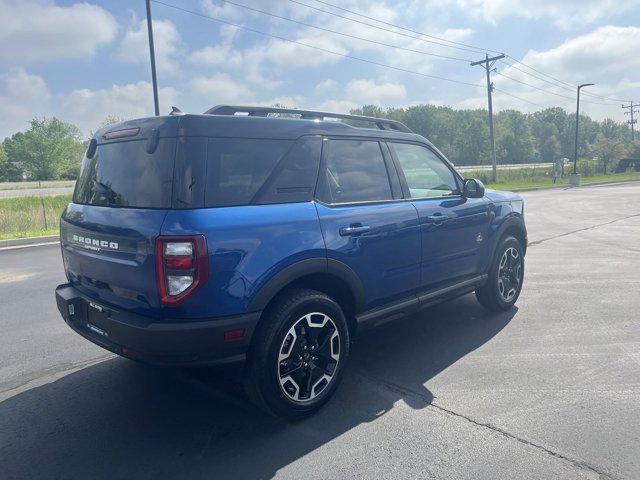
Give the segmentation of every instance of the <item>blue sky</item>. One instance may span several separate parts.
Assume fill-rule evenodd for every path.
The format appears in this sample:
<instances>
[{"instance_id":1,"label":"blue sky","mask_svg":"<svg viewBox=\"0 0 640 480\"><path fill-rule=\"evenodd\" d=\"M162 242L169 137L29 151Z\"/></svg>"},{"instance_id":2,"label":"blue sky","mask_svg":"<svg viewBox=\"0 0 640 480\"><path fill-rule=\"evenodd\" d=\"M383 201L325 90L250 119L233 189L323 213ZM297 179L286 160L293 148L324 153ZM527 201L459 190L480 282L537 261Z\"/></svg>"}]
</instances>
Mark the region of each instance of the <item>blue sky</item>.
<instances>
[{"instance_id":1,"label":"blue sky","mask_svg":"<svg viewBox=\"0 0 640 480\"><path fill-rule=\"evenodd\" d=\"M386 47L314 29L215 0L161 0L181 8L329 50L428 75L441 76L473 85L458 84L369 64L260 35L183 12L157 3L152 3L162 113L173 104L188 112L201 112L219 103L264 104L278 103L301 108L317 108L342 112L363 104L375 104L385 107L429 103L475 108L487 106L483 70L462 60L478 60L483 54L429 43L427 37L410 38L382 30L394 28L344 12L317 0L298 0L308 5L380 26L380 30L321 12L288 0L232 0L237 3L326 29L424 52L461 58L457 61ZM152 105L144 1L76 1L26 0L19 2L0 0L0 138L23 129L32 116L54 115L77 124L87 133L109 115L127 118L152 114ZM589 92L614 99L640 100L640 0L617 1L609 0L440 0L371 2L360 0L326 0L326 2L437 37L506 53L513 58L568 84L595 82ZM497 63L495 108L514 108L527 112L555 105L574 110L573 90L518 64ZM593 117L625 120L619 101L585 96L582 110ZM537 90L518 81L546 90Z\"/></svg>"}]
</instances>

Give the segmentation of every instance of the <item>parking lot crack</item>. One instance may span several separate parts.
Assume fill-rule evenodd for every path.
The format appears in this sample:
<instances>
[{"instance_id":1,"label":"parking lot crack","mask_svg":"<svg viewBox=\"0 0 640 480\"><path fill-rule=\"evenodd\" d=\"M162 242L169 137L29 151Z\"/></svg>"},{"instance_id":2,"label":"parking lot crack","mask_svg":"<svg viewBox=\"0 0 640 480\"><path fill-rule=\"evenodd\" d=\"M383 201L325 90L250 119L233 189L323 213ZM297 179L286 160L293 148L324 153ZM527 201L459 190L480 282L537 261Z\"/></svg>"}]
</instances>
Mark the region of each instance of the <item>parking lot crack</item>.
<instances>
[{"instance_id":1,"label":"parking lot crack","mask_svg":"<svg viewBox=\"0 0 640 480\"><path fill-rule=\"evenodd\" d=\"M399 385L370 375L359 371L356 374L367 381L381 385L385 388L401 394L406 397L407 395L418 399L424 402L424 407L430 407L440 412L466 421L477 427L488 429L503 436L561 460L569 463L574 467L591 472L598 475L601 479L612 480L617 480L617 478L595 466L589 464L583 461L577 460L555 451L549 448L519 436L493 424L479 421L469 416L454 411L438 404L433 401L434 397Z\"/></svg>"},{"instance_id":2,"label":"parking lot crack","mask_svg":"<svg viewBox=\"0 0 640 480\"><path fill-rule=\"evenodd\" d=\"M533 241L528 243L528 247L535 246L548 241L567 236L577 233L590 230L597 228L615 223L621 221L640 216L640 213L636 214L630 215L616 219L606 222L594 225L563 233L539 240Z\"/></svg>"}]
</instances>

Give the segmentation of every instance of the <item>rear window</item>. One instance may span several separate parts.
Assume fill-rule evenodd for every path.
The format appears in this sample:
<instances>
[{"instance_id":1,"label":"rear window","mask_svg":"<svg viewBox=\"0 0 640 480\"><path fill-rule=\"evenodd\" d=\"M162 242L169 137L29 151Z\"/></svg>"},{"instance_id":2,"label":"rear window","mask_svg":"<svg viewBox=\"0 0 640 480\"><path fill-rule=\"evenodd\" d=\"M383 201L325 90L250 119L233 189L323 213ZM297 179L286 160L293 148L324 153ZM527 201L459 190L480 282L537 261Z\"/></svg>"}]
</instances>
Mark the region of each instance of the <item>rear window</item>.
<instances>
[{"instance_id":1,"label":"rear window","mask_svg":"<svg viewBox=\"0 0 640 480\"><path fill-rule=\"evenodd\" d=\"M149 155L146 151L147 140L122 141L99 145L93 158L84 158L73 198L74 203L100 206L150 208L170 208L172 201L173 170L176 138L161 138L154 153Z\"/></svg>"},{"instance_id":2,"label":"rear window","mask_svg":"<svg viewBox=\"0 0 640 480\"><path fill-rule=\"evenodd\" d=\"M94 157L90 159L85 157L74 195L74 203L100 206L185 209L310 201L313 197L318 170L322 141L319 136L306 136L294 140L200 137L162 138L153 154L146 153L147 141L125 141L99 145Z\"/></svg>"},{"instance_id":3,"label":"rear window","mask_svg":"<svg viewBox=\"0 0 640 480\"><path fill-rule=\"evenodd\" d=\"M322 141L319 136L305 136L297 140L188 137L179 139L176 160L173 199L173 208L203 208L311 201L313 197L317 176Z\"/></svg>"}]
</instances>

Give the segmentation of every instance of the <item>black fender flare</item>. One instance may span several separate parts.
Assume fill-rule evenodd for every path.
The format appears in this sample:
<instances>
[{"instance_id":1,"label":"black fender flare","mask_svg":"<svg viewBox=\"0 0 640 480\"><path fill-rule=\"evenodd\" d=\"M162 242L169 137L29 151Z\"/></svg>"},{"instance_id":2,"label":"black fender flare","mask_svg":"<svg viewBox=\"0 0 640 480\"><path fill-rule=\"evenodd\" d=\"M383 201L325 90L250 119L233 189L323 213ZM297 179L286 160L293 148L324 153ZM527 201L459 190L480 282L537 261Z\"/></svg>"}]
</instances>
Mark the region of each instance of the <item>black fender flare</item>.
<instances>
[{"instance_id":1,"label":"black fender flare","mask_svg":"<svg viewBox=\"0 0 640 480\"><path fill-rule=\"evenodd\" d=\"M512 215L504 220L496 232L494 236L490 259L493 259L500 240L502 238L506 231L513 228L519 230L522 234L523 238L525 239L525 243L522 247L523 249L523 253L526 253L527 245L526 246L527 232L523 217L519 215Z\"/></svg>"},{"instance_id":2,"label":"black fender flare","mask_svg":"<svg viewBox=\"0 0 640 480\"><path fill-rule=\"evenodd\" d=\"M281 270L270 278L258 291L253 297L247 309L248 312L264 310L271 300L285 287L289 284L305 276L318 273L334 275L344 281L349 287L353 295L355 301L354 310L358 312L364 304L364 288L360 279L354 271L346 264L337 260L325 258L311 258L299 261L288 266Z\"/></svg>"}]
</instances>

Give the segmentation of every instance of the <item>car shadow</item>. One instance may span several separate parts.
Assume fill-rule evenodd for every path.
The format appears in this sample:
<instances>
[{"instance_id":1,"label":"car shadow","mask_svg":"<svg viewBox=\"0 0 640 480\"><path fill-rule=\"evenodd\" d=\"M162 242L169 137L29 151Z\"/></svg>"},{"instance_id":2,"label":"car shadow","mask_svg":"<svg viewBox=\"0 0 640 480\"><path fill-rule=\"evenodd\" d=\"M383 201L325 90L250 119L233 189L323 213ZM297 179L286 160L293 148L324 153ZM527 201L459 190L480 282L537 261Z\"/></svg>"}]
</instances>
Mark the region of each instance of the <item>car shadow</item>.
<instances>
[{"instance_id":1,"label":"car shadow","mask_svg":"<svg viewBox=\"0 0 640 480\"><path fill-rule=\"evenodd\" d=\"M501 314L488 313L469 295L362 334L355 345L343 383L330 403L317 415L297 423L290 423L264 415L245 400L237 385L209 371L146 367L117 357L66 375L50 383L21 392L0 403L0 469L2 478L126 479L133 478L270 478L279 470L361 424L374 422L401 401L415 409L424 408L434 397L425 385L433 377L498 334L518 312L516 308Z\"/></svg>"}]
</instances>

